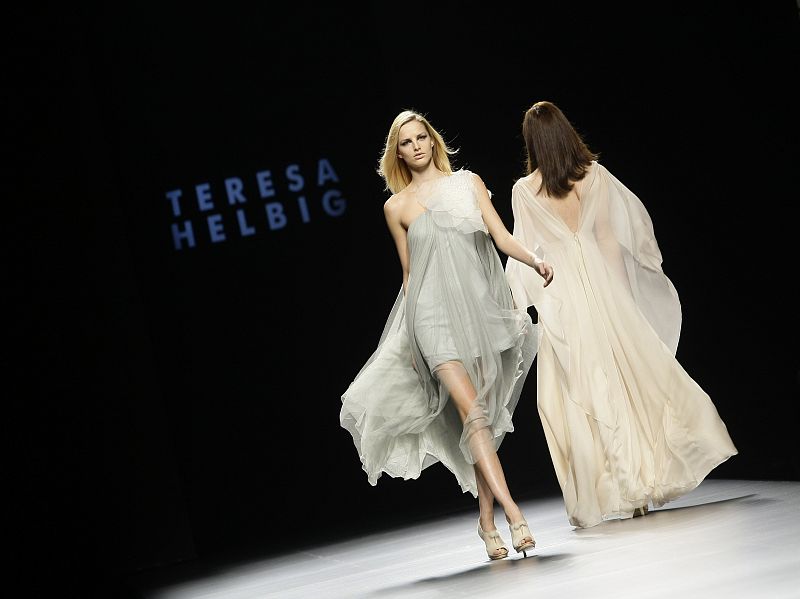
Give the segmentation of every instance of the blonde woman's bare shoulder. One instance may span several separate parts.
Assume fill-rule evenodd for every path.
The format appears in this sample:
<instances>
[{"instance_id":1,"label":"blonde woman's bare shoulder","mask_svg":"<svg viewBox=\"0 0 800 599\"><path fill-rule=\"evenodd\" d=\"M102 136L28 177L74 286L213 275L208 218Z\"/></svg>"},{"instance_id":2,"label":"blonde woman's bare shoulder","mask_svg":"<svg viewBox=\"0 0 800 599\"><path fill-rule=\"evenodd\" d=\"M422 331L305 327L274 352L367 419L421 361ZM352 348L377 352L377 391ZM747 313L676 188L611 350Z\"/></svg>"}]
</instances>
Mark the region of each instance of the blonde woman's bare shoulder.
<instances>
[{"instance_id":1,"label":"blonde woman's bare shoulder","mask_svg":"<svg viewBox=\"0 0 800 599\"><path fill-rule=\"evenodd\" d=\"M394 193L383 203L383 207L390 210L394 208L403 204L403 200L405 195L401 190L396 193Z\"/></svg>"},{"instance_id":2,"label":"blonde woman's bare shoulder","mask_svg":"<svg viewBox=\"0 0 800 599\"><path fill-rule=\"evenodd\" d=\"M387 216L399 216L400 213L405 202L405 195L403 189L401 191L390 196L384 203L384 211Z\"/></svg>"}]
</instances>

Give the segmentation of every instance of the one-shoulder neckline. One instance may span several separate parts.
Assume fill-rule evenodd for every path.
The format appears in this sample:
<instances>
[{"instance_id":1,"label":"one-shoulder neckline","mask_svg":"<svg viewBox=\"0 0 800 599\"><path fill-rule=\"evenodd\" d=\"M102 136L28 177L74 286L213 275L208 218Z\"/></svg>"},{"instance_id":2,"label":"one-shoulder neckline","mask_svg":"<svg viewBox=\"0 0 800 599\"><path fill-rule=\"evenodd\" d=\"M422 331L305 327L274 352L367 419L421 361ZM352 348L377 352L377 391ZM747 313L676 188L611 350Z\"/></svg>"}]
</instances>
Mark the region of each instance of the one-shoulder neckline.
<instances>
[{"instance_id":1,"label":"one-shoulder neckline","mask_svg":"<svg viewBox=\"0 0 800 599\"><path fill-rule=\"evenodd\" d=\"M466 169L462 168L455 171L451 172L451 174L438 177L420 182L417 183L417 189L424 185L427 185L452 178L463 173L467 173L470 172Z\"/></svg>"},{"instance_id":2,"label":"one-shoulder neckline","mask_svg":"<svg viewBox=\"0 0 800 599\"><path fill-rule=\"evenodd\" d=\"M429 184L450 179L465 169L459 169L459 170L452 172L448 175L444 175L439 177L418 183L418 187L411 193L415 194L423 188L423 185L426 189ZM412 200L424 208L422 213L421 213L412 220L406 228L406 234L411 230L413 224L430 211L425 204L416 199Z\"/></svg>"}]
</instances>

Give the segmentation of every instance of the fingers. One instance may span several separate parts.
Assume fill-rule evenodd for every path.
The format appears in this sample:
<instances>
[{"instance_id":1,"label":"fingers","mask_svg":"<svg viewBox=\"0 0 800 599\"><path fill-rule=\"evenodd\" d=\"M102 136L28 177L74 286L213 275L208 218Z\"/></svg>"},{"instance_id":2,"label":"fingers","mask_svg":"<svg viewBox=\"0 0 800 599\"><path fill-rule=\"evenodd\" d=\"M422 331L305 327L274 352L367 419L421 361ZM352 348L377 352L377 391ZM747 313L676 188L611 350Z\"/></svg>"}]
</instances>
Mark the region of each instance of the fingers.
<instances>
[{"instance_id":1,"label":"fingers","mask_svg":"<svg viewBox=\"0 0 800 599\"><path fill-rule=\"evenodd\" d=\"M545 262L540 261L535 264L535 268L538 273L544 280L543 286L547 287L553 279L554 273L552 266L551 266Z\"/></svg>"},{"instance_id":2,"label":"fingers","mask_svg":"<svg viewBox=\"0 0 800 599\"><path fill-rule=\"evenodd\" d=\"M551 282L553 278L553 268L548 265L544 267L544 272L542 275L545 279L543 287L547 287Z\"/></svg>"}]
</instances>

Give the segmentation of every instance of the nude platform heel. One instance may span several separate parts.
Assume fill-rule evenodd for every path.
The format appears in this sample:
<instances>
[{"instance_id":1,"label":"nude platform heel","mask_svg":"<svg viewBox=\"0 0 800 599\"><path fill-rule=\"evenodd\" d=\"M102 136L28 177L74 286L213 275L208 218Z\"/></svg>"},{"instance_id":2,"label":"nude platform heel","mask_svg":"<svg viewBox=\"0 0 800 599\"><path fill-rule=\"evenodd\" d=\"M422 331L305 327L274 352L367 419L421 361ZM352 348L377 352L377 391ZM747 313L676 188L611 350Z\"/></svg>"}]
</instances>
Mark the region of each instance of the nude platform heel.
<instances>
[{"instance_id":1,"label":"nude platform heel","mask_svg":"<svg viewBox=\"0 0 800 599\"><path fill-rule=\"evenodd\" d=\"M497 560L502 559L508 556L508 550L505 546L505 544L497 530L487 532L483 530L479 521L478 526L478 534L485 544L488 557L492 560Z\"/></svg>"},{"instance_id":2,"label":"nude platform heel","mask_svg":"<svg viewBox=\"0 0 800 599\"><path fill-rule=\"evenodd\" d=\"M514 548L518 553L522 553L527 558L526 551L531 550L535 547L535 541L525 520L522 520L508 525L512 536L512 544Z\"/></svg>"}]
</instances>

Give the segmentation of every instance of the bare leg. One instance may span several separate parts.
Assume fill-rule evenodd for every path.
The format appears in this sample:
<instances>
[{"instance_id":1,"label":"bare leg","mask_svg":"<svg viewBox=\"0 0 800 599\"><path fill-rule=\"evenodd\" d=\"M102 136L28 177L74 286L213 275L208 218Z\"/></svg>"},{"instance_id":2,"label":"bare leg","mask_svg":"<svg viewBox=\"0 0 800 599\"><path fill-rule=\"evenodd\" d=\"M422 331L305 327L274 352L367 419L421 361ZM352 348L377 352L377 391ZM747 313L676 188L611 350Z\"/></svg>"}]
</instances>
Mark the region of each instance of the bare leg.
<instances>
[{"instance_id":1,"label":"bare leg","mask_svg":"<svg viewBox=\"0 0 800 599\"><path fill-rule=\"evenodd\" d=\"M480 523L483 530L488 531L492 531L496 529L496 525L494 519L494 496L488 484L483 477L480 468L476 466L474 469L475 473L478 490L478 494L480 517Z\"/></svg>"},{"instance_id":2,"label":"bare leg","mask_svg":"<svg viewBox=\"0 0 800 599\"><path fill-rule=\"evenodd\" d=\"M512 498L506 482L503 470L491 440L478 438L473 446L472 442L470 448L476 461L475 466L482 526L486 525L485 530L494 530L493 505L495 498L504 510L508 523L517 522L523 519L521 511ZM463 422L467 419L473 407L477 395L473 385L466 371L459 362L448 362L439 367L436 373L442 383L446 386Z\"/></svg>"}]
</instances>

